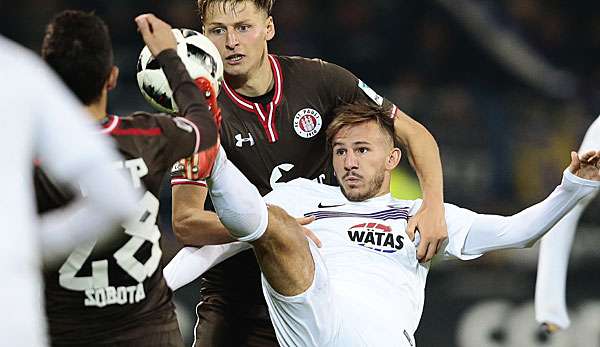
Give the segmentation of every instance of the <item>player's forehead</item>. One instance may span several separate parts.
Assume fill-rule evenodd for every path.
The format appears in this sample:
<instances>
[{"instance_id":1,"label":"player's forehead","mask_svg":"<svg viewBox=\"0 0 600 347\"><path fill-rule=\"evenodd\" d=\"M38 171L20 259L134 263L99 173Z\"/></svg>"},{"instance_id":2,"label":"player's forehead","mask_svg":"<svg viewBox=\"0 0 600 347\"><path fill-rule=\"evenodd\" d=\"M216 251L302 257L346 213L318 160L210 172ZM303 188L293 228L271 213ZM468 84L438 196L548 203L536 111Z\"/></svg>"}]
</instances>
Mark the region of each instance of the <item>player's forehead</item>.
<instances>
[{"instance_id":1,"label":"player's forehead","mask_svg":"<svg viewBox=\"0 0 600 347\"><path fill-rule=\"evenodd\" d=\"M225 0L223 1L216 1L212 2L207 5L204 20L204 25L231 24L259 19L266 18L268 14L256 7L253 1L235 1L231 0L229 1Z\"/></svg>"},{"instance_id":2,"label":"player's forehead","mask_svg":"<svg viewBox=\"0 0 600 347\"><path fill-rule=\"evenodd\" d=\"M349 145L372 144L376 145L383 142L384 136L380 127L375 121L367 121L356 124L344 125L334 136L332 142L333 146L340 145Z\"/></svg>"}]
</instances>

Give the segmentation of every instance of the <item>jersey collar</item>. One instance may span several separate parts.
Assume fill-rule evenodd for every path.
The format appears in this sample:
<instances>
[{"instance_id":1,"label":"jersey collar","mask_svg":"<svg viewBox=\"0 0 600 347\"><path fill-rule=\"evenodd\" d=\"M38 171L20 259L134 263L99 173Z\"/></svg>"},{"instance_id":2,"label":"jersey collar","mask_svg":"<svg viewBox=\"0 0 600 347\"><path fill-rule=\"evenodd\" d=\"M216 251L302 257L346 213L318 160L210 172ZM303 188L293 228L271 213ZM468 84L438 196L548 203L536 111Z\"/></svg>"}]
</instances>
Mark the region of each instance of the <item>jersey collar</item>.
<instances>
[{"instance_id":1,"label":"jersey collar","mask_svg":"<svg viewBox=\"0 0 600 347\"><path fill-rule=\"evenodd\" d=\"M229 86L225 80L223 82L223 88L230 99L240 108L253 113L257 115L259 121L263 127L270 143L278 141L278 133L275 124L275 111L277 107L281 102L283 94L283 74L279 60L274 55L268 55L270 65L273 72L274 84L274 91L273 98L267 105L266 110L263 105L258 103L253 103L237 93L234 89Z\"/></svg>"},{"instance_id":2,"label":"jersey collar","mask_svg":"<svg viewBox=\"0 0 600 347\"><path fill-rule=\"evenodd\" d=\"M110 134L118 125L120 121L119 117L115 115L107 115L107 117L102 121L101 126L102 126L101 133L104 134Z\"/></svg>"}]
</instances>

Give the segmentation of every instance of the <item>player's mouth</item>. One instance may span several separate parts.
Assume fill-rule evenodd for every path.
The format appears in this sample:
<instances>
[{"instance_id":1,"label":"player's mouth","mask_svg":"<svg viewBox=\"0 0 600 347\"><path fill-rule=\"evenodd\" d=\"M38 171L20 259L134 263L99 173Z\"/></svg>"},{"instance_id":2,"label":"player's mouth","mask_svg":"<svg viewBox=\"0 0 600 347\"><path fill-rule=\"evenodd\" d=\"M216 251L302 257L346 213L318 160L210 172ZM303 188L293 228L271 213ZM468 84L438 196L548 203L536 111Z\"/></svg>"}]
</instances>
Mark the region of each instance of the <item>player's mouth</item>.
<instances>
[{"instance_id":1,"label":"player's mouth","mask_svg":"<svg viewBox=\"0 0 600 347\"><path fill-rule=\"evenodd\" d=\"M344 175L343 179L347 184L352 185L357 185L362 179L361 175L349 173L345 175Z\"/></svg>"},{"instance_id":2,"label":"player's mouth","mask_svg":"<svg viewBox=\"0 0 600 347\"><path fill-rule=\"evenodd\" d=\"M241 54L233 54L226 57L225 58L226 62L230 65L235 65L240 64L245 57L245 55Z\"/></svg>"}]
</instances>

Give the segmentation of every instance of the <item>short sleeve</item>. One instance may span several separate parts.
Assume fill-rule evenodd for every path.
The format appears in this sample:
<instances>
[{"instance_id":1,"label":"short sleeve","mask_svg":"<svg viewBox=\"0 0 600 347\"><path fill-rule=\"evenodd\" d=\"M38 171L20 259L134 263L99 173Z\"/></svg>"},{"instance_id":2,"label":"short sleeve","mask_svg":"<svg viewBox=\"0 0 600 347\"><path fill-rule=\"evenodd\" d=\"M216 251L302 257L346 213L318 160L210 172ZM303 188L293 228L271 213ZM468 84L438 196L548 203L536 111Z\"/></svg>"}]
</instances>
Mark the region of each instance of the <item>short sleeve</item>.
<instances>
[{"instance_id":1,"label":"short sleeve","mask_svg":"<svg viewBox=\"0 0 600 347\"><path fill-rule=\"evenodd\" d=\"M170 165L180 159L188 157L198 151L199 146L201 139L196 125L187 119L182 117L174 117L162 114L160 115L153 115L154 120L161 129L162 132L166 139L166 149L163 154L165 157L164 162Z\"/></svg>"},{"instance_id":2,"label":"short sleeve","mask_svg":"<svg viewBox=\"0 0 600 347\"><path fill-rule=\"evenodd\" d=\"M325 93L328 93L332 103L336 106L345 103L361 102L370 103L374 103L380 106L383 106L395 112L396 107L388 100L381 96L371 88L363 81L346 69L334 64L323 61L322 66L323 71L322 75L324 79L323 84L325 88Z\"/></svg>"}]
</instances>

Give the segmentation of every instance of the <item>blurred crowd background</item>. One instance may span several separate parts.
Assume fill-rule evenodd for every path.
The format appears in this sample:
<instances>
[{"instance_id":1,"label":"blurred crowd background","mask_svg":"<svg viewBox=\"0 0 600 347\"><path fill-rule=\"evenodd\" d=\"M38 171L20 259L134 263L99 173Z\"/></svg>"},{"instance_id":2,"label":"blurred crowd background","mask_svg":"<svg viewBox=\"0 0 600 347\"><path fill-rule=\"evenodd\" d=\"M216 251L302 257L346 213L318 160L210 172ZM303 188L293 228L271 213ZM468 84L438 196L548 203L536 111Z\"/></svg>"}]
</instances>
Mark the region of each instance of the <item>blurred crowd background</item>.
<instances>
[{"instance_id":1,"label":"blurred crowd background","mask_svg":"<svg viewBox=\"0 0 600 347\"><path fill-rule=\"evenodd\" d=\"M277 0L273 11L277 33L270 45L271 53L321 58L345 67L427 127L439 142L444 167L446 200L480 212L507 214L517 211L543 198L559 183L562 172L569 162L569 151L577 149L587 128L600 112L600 2L545 0L316 0ZM535 250L496 253L469 264L450 262L434 264L429 283L427 301L418 340L421 346L584 346L575 342L583 328L548 338L535 333L532 304L537 251ZM93 10L108 23L113 39L117 63L121 69L120 86L111 95L110 110L118 114L149 108L137 90L135 71L137 56L143 45L133 22L134 15L149 11L154 12L175 26L201 30L194 0L52 1L22 0L17 2L0 2L0 32L39 52L45 25L55 12L67 8ZM575 243L568 286L569 302L578 315L590 314L600 322L600 309L591 303L599 298L600 284L594 275L600 267L600 199L596 199L583 216ZM485 326L475 332L469 331L468 319L474 319ZM495 315L478 313L477 308L496 313L499 322L485 323ZM593 346L600 345L600 325L589 329L596 333ZM410 177L402 182L413 184L407 163L401 170ZM400 184L396 189L401 197L404 189Z\"/></svg>"}]
</instances>

